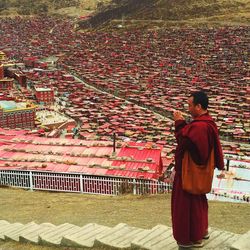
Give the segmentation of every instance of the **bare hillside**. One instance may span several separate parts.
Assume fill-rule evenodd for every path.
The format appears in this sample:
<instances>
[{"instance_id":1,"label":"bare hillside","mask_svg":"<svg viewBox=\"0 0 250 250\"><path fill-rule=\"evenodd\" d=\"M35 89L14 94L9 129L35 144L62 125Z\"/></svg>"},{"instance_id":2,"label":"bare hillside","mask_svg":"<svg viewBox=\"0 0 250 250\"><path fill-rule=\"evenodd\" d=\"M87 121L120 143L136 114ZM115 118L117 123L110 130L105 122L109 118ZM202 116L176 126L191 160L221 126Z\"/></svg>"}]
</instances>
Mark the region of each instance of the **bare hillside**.
<instances>
[{"instance_id":1,"label":"bare hillside","mask_svg":"<svg viewBox=\"0 0 250 250\"><path fill-rule=\"evenodd\" d=\"M112 0L0 0L0 16L24 15L45 14L56 14L68 16L79 16L88 14L100 9Z\"/></svg>"},{"instance_id":2,"label":"bare hillside","mask_svg":"<svg viewBox=\"0 0 250 250\"><path fill-rule=\"evenodd\" d=\"M84 28L110 27L125 26L128 28L133 27L162 27L170 25L182 24L199 25L205 24L232 25L250 25L250 0L0 0L0 16L24 15L47 14L51 15L56 14L67 16L84 16L92 14L94 17L86 22L81 22L80 26Z\"/></svg>"},{"instance_id":3,"label":"bare hillside","mask_svg":"<svg viewBox=\"0 0 250 250\"><path fill-rule=\"evenodd\" d=\"M148 8L144 10L132 13L131 12L131 16L135 19L148 19L179 20L192 19L194 18L209 17L221 15L229 15L233 14L236 16L242 13L249 13L250 9L250 1L246 0L193 0L159 0L155 2L155 6L154 10Z\"/></svg>"},{"instance_id":4,"label":"bare hillside","mask_svg":"<svg viewBox=\"0 0 250 250\"><path fill-rule=\"evenodd\" d=\"M111 5L103 11L95 16L89 23L91 27L100 27L104 22L106 27L107 23L109 23L111 27L121 25L129 27L134 26L142 26L146 27L155 26L161 27L166 25L187 24L196 25L207 24L232 25L250 25L250 0L113 0ZM81 26L85 28L89 25L85 22Z\"/></svg>"}]
</instances>

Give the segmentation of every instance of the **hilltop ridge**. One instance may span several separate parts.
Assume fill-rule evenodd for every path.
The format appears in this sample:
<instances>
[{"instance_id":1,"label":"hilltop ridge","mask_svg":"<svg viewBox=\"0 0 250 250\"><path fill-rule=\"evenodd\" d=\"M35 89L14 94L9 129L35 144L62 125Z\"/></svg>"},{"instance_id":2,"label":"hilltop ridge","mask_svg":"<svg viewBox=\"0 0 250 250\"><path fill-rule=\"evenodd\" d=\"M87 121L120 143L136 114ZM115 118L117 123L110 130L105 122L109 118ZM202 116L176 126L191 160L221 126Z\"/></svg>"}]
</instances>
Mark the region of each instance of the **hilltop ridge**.
<instances>
[{"instance_id":1,"label":"hilltop ridge","mask_svg":"<svg viewBox=\"0 0 250 250\"><path fill-rule=\"evenodd\" d=\"M180 25L186 24L198 26L204 24L235 25L249 25L250 21L250 1L246 0L240 0L236 1L232 0L227 1L223 0L152 0L119 0L113 0L110 5L106 7L103 11L96 14L90 21L91 27L99 27L103 24L111 26L121 25L129 27L135 26L146 27L158 26L159 27L171 25L182 24ZM87 27L86 22L82 22L81 27Z\"/></svg>"},{"instance_id":2,"label":"hilltop ridge","mask_svg":"<svg viewBox=\"0 0 250 250\"><path fill-rule=\"evenodd\" d=\"M23 0L19 1L15 0L2 0L0 4L0 16L27 15L44 14L77 17L92 15L92 20L88 20L88 23L81 21L80 26L84 28L88 27L97 28L122 26L131 27L162 27L172 25L192 25L197 26L205 24L218 25L250 25L250 0L77 0L45 0L41 1L37 0Z\"/></svg>"},{"instance_id":3,"label":"hilltop ridge","mask_svg":"<svg viewBox=\"0 0 250 250\"><path fill-rule=\"evenodd\" d=\"M37 0L8 0L10 1L5 0L1 0L0 5L0 16L29 15L44 14L53 15L74 16L78 16L87 15L101 8L112 0L41 0L43 1Z\"/></svg>"}]
</instances>

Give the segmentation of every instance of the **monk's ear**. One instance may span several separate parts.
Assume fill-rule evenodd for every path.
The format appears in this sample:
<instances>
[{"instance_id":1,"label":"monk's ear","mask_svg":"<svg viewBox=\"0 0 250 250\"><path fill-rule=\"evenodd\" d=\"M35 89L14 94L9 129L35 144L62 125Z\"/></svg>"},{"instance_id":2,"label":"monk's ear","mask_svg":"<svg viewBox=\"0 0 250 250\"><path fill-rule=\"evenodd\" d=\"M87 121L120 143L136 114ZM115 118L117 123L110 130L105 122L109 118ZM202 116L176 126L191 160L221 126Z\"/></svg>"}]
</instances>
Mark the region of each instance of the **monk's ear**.
<instances>
[{"instance_id":1,"label":"monk's ear","mask_svg":"<svg viewBox=\"0 0 250 250\"><path fill-rule=\"evenodd\" d=\"M197 104L196 106L197 110L200 110L198 111L202 110L202 108L201 104Z\"/></svg>"}]
</instances>

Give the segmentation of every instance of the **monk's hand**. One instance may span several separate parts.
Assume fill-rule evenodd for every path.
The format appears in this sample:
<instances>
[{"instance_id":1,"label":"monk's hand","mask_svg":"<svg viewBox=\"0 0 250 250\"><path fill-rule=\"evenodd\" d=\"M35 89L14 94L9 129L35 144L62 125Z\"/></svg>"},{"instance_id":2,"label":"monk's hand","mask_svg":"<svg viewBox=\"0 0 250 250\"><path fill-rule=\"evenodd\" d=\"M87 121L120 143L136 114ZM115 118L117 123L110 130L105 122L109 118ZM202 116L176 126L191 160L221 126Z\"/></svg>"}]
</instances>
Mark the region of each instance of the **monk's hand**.
<instances>
[{"instance_id":1,"label":"monk's hand","mask_svg":"<svg viewBox=\"0 0 250 250\"><path fill-rule=\"evenodd\" d=\"M184 120L184 118L181 112L179 111L174 111L173 115L174 121L180 120Z\"/></svg>"}]
</instances>

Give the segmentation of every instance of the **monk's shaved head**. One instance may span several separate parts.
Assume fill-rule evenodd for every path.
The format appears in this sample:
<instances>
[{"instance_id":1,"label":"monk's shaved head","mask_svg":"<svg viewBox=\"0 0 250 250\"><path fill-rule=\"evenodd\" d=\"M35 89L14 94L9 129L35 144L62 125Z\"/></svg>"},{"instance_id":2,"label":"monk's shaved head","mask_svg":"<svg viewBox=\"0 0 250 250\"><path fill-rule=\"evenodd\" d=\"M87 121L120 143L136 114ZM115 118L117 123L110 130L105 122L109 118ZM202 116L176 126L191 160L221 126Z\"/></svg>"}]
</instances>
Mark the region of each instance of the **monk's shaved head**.
<instances>
[{"instance_id":1,"label":"monk's shaved head","mask_svg":"<svg viewBox=\"0 0 250 250\"><path fill-rule=\"evenodd\" d=\"M195 105L200 104L202 108L202 109L207 110L208 106L208 97L206 93L202 91L195 91L197 92L193 92L190 97L193 97L193 104Z\"/></svg>"}]
</instances>

